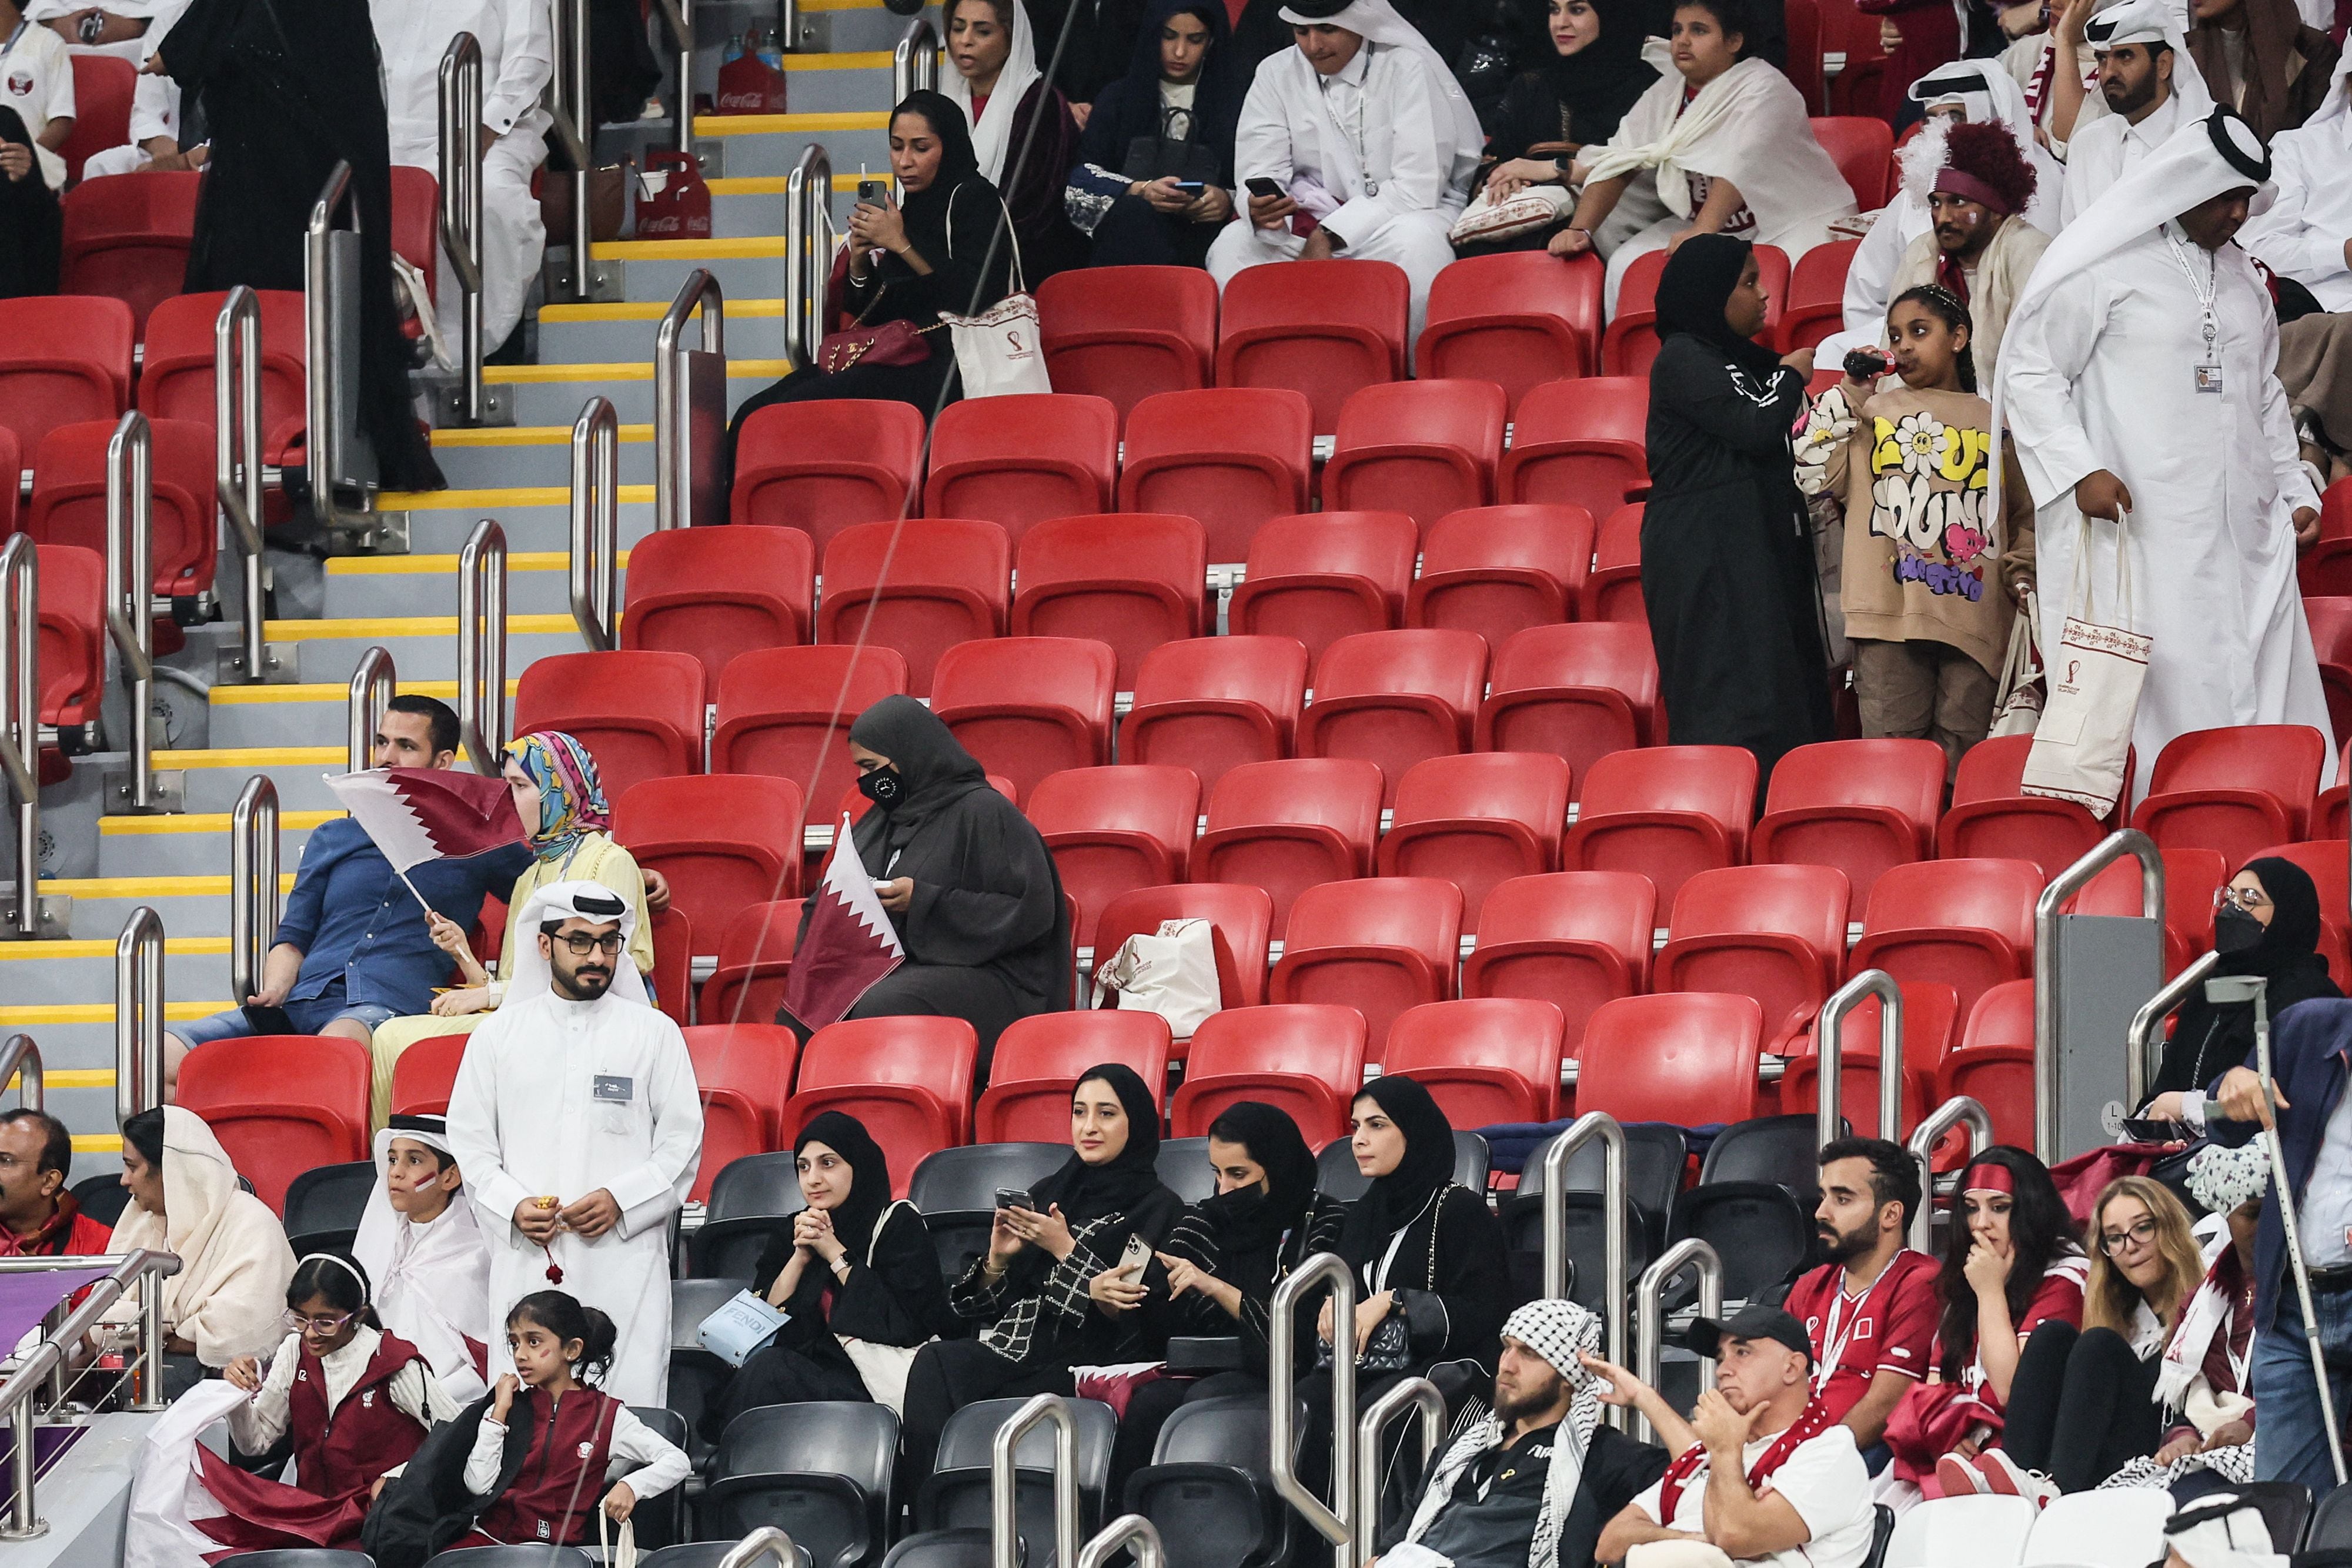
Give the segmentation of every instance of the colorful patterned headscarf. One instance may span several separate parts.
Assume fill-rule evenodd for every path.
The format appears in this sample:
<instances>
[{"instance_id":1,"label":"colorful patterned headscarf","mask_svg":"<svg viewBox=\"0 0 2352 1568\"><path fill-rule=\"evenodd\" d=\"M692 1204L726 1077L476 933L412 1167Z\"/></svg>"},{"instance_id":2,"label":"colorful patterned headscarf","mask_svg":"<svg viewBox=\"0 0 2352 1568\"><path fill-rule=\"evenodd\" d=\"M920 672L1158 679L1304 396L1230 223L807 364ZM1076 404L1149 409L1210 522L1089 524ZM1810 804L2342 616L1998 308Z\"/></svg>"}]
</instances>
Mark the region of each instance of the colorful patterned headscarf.
<instances>
[{"instance_id":1,"label":"colorful patterned headscarf","mask_svg":"<svg viewBox=\"0 0 2352 1568\"><path fill-rule=\"evenodd\" d=\"M553 862L570 853L584 831L608 830L612 818L593 757L580 742L566 733L551 731L528 734L510 741L505 749L541 792L539 823L528 832L527 842L540 862Z\"/></svg>"}]
</instances>

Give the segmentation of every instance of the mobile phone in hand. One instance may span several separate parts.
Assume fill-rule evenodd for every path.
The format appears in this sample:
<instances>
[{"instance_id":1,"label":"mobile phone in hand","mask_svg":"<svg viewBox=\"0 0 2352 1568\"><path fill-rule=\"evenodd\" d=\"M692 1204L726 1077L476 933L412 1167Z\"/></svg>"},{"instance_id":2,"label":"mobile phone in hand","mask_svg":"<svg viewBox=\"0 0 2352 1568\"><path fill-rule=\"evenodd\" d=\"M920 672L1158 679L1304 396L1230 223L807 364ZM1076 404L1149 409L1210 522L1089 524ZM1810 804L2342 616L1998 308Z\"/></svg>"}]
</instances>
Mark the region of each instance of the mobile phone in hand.
<instances>
[{"instance_id":1,"label":"mobile phone in hand","mask_svg":"<svg viewBox=\"0 0 2352 1568\"><path fill-rule=\"evenodd\" d=\"M1192 197L1198 198L1205 192L1205 181L1178 181L1175 185L1178 190Z\"/></svg>"},{"instance_id":2,"label":"mobile phone in hand","mask_svg":"<svg viewBox=\"0 0 2352 1568\"><path fill-rule=\"evenodd\" d=\"M1279 199L1286 193L1281 184L1272 178L1261 176L1249 179L1246 183L1246 187L1252 195L1270 199Z\"/></svg>"},{"instance_id":3,"label":"mobile phone in hand","mask_svg":"<svg viewBox=\"0 0 2352 1568\"><path fill-rule=\"evenodd\" d=\"M1001 1188L996 1190L994 1197L996 1207L1000 1209L1020 1209L1036 1212L1037 1208L1034 1197L1027 1189L1016 1188Z\"/></svg>"},{"instance_id":4,"label":"mobile phone in hand","mask_svg":"<svg viewBox=\"0 0 2352 1568\"><path fill-rule=\"evenodd\" d=\"M859 204L880 207L887 205L888 182L880 179L861 177L857 185L857 200Z\"/></svg>"},{"instance_id":5,"label":"mobile phone in hand","mask_svg":"<svg viewBox=\"0 0 2352 1568\"><path fill-rule=\"evenodd\" d=\"M1151 1251L1150 1244L1139 1234L1130 1233L1117 1267L1119 1272L1129 1281L1137 1278L1150 1260Z\"/></svg>"}]
</instances>

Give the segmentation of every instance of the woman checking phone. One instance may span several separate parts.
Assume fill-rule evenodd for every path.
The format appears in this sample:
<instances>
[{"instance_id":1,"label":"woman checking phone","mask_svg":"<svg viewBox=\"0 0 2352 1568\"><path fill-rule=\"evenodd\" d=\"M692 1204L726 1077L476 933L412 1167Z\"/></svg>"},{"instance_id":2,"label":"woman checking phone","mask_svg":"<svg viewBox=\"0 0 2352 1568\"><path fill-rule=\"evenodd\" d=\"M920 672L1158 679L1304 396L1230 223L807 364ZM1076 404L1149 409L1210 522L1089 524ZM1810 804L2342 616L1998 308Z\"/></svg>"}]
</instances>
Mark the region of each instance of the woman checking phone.
<instances>
[{"instance_id":1,"label":"woman checking phone","mask_svg":"<svg viewBox=\"0 0 2352 1568\"><path fill-rule=\"evenodd\" d=\"M1233 47L1227 11L1221 0L1160 0L1138 37L1128 76L1108 85L1095 101L1066 182L1066 204L1072 222L1094 239L1092 265L1202 265L1218 229L1234 215L1234 135L1247 78Z\"/></svg>"}]
</instances>

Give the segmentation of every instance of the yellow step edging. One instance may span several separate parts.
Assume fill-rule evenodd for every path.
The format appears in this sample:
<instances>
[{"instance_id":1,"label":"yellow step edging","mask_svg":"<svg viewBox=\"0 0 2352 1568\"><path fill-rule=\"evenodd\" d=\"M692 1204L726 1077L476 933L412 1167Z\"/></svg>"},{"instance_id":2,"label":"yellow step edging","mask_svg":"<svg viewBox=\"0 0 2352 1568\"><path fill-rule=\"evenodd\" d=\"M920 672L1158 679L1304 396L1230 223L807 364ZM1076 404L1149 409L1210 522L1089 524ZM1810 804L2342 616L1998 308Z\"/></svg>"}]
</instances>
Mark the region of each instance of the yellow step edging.
<instances>
[{"instance_id":1,"label":"yellow step edging","mask_svg":"<svg viewBox=\"0 0 2352 1568\"><path fill-rule=\"evenodd\" d=\"M183 813L172 815L141 816L102 816L99 821L100 837L160 836L194 834L226 834L233 820L231 813ZM339 810L291 810L279 813L280 831L308 831L347 814Z\"/></svg>"},{"instance_id":2,"label":"yellow step edging","mask_svg":"<svg viewBox=\"0 0 2352 1568\"><path fill-rule=\"evenodd\" d=\"M541 307L541 323L597 323L634 320L660 320L670 308L665 303L648 301L554 305ZM728 319L782 318L786 302L781 298L749 298L729 301L724 308ZM570 426L528 427L553 432L552 441L568 444L572 434ZM651 440L652 425L624 426L622 431L642 429Z\"/></svg>"},{"instance_id":3,"label":"yellow step edging","mask_svg":"<svg viewBox=\"0 0 2352 1568\"><path fill-rule=\"evenodd\" d=\"M88 1024L111 1024L116 1013L111 1003L47 1004L0 1008L0 1029L12 1030ZM216 1002L166 1002L164 1011L166 1021L191 1021L226 1010L231 1004L225 1000ZM112 1082L111 1071L107 1071L107 1082Z\"/></svg>"},{"instance_id":4,"label":"yellow step edging","mask_svg":"<svg viewBox=\"0 0 2352 1568\"><path fill-rule=\"evenodd\" d=\"M764 175L761 176L722 176L709 179L707 183L714 195L783 194L787 191L789 175ZM854 193L862 177L877 177L872 174L865 176L853 172L833 174L831 186L835 193ZM737 307L730 301L727 308L731 315Z\"/></svg>"},{"instance_id":5,"label":"yellow step edging","mask_svg":"<svg viewBox=\"0 0 2352 1568\"><path fill-rule=\"evenodd\" d=\"M782 57L783 69L788 73L835 70L890 68L894 62L894 50L821 52L801 55L787 54ZM696 116L696 128L698 132L709 120L733 117L699 115Z\"/></svg>"},{"instance_id":6,"label":"yellow step edging","mask_svg":"<svg viewBox=\"0 0 2352 1568\"><path fill-rule=\"evenodd\" d=\"M329 640L455 636L460 632L459 619L454 616L334 618L266 622L266 640L276 643ZM576 622L569 613L509 615L506 625L509 635L576 632Z\"/></svg>"},{"instance_id":7,"label":"yellow step edging","mask_svg":"<svg viewBox=\"0 0 2352 1568\"><path fill-rule=\"evenodd\" d=\"M153 767L160 770L184 770L198 768L256 768L320 765L341 767L348 758L344 746L330 747L228 747L213 750L158 750L152 754ZM215 697L223 691L256 688L216 687L212 690ZM342 686L334 688L340 693L347 691ZM403 691L415 689L404 685Z\"/></svg>"},{"instance_id":8,"label":"yellow step edging","mask_svg":"<svg viewBox=\"0 0 2352 1568\"><path fill-rule=\"evenodd\" d=\"M341 708L348 701L348 685L338 683L297 683L299 684L212 687L207 698L213 706L229 706L289 703L331 703ZM430 696L453 702L459 695L456 680L440 681L403 681L398 684L398 693ZM314 759L333 771L341 772L348 755L342 747L312 748L322 754ZM510 698L518 693L518 678L506 682L506 695Z\"/></svg>"},{"instance_id":9,"label":"yellow step edging","mask_svg":"<svg viewBox=\"0 0 2352 1568\"><path fill-rule=\"evenodd\" d=\"M462 558L455 554L422 554L404 556L332 557L325 562L326 576L351 576L453 574L458 570ZM569 571L569 553L558 551L525 551L509 554L507 563L509 572L536 571ZM630 551L618 551L617 565L625 570ZM520 618L509 617L510 626Z\"/></svg>"},{"instance_id":10,"label":"yellow step edging","mask_svg":"<svg viewBox=\"0 0 2352 1568\"><path fill-rule=\"evenodd\" d=\"M431 434L432 444L437 448L462 449L568 445L572 427L542 425L434 430ZM654 426L649 423L625 423L618 426L620 441L625 444L649 444L654 438ZM542 319L556 309L580 309L583 307L542 307ZM653 307L656 319L667 309L666 306ZM730 314L736 313L736 307L730 306Z\"/></svg>"},{"instance_id":11,"label":"yellow step edging","mask_svg":"<svg viewBox=\"0 0 2352 1568\"><path fill-rule=\"evenodd\" d=\"M789 254L782 235L672 239L639 239L597 242L592 247L592 256L597 260L689 260L782 259Z\"/></svg>"},{"instance_id":12,"label":"yellow step edging","mask_svg":"<svg viewBox=\"0 0 2352 1568\"><path fill-rule=\"evenodd\" d=\"M527 507L567 507L571 497L568 486L457 489L415 493L384 492L379 495L379 504L384 510L477 510L485 512ZM618 500L624 504L637 503L650 504L655 498L655 486L649 484L625 484L619 486ZM651 366L646 366L646 380L651 377Z\"/></svg>"},{"instance_id":13,"label":"yellow step edging","mask_svg":"<svg viewBox=\"0 0 2352 1568\"><path fill-rule=\"evenodd\" d=\"M174 877L138 877L43 879L39 888L44 894L57 894L87 899L142 899L226 896L232 890L230 877L224 875L196 875ZM278 884L281 894L291 893L296 876L291 873L281 873Z\"/></svg>"},{"instance_id":14,"label":"yellow step edging","mask_svg":"<svg viewBox=\"0 0 2352 1568\"><path fill-rule=\"evenodd\" d=\"M32 961L99 957L112 958L118 946L114 938L43 940L25 942L0 942L0 961ZM227 936L165 938L166 956L226 956L231 948Z\"/></svg>"},{"instance_id":15,"label":"yellow step edging","mask_svg":"<svg viewBox=\"0 0 2352 1568\"><path fill-rule=\"evenodd\" d=\"M888 111L885 110L870 111L835 111L696 118L696 135L719 137L839 131L887 130Z\"/></svg>"}]
</instances>

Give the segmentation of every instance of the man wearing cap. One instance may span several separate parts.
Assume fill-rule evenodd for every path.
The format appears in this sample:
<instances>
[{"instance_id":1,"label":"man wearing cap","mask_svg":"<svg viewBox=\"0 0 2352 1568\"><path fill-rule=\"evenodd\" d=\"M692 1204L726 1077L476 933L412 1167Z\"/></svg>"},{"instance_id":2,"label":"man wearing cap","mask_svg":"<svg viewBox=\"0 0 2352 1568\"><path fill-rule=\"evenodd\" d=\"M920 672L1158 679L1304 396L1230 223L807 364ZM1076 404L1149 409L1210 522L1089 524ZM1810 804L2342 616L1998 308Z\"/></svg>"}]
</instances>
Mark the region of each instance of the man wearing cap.
<instances>
[{"instance_id":1,"label":"man wearing cap","mask_svg":"<svg viewBox=\"0 0 2352 1568\"><path fill-rule=\"evenodd\" d=\"M2071 225L2123 174L2161 148L2181 127L2205 115L2214 106L2201 77L2186 57L2185 21L2179 0L2122 0L2089 19L2084 32L2097 57L2099 92L2095 100L2087 100L2065 149L2066 174L2059 209L2062 225Z\"/></svg>"},{"instance_id":2,"label":"man wearing cap","mask_svg":"<svg viewBox=\"0 0 2352 1568\"><path fill-rule=\"evenodd\" d=\"M1688 1422L1682 1420L1656 1392L1618 1367L1588 1357L1586 1366L1612 1385L1604 1401L1638 1407L1677 1455L1659 1481L1625 1508L1602 1532L1595 1561L1637 1568L1723 1568L1729 1563L1771 1563L1776 1568L1858 1568L1867 1558L1874 1531L1871 1481L1851 1429L1838 1423L1813 1394L1811 1343L1803 1324L1784 1310L1751 1303L1727 1320L1696 1319L1686 1333L1685 1347L1717 1357L1714 1387L1702 1393Z\"/></svg>"},{"instance_id":3,"label":"man wearing cap","mask_svg":"<svg viewBox=\"0 0 2352 1568\"><path fill-rule=\"evenodd\" d=\"M1528 1301L1513 1312L1502 1330L1492 1416L1465 1431L1433 1462L1411 1518L1386 1540L1379 1568L1588 1568L1602 1526L1664 1471L1668 1456L1602 1425L1597 1382L1580 1359L1600 1348L1601 1323L1591 1312L1565 1299Z\"/></svg>"}]
</instances>

